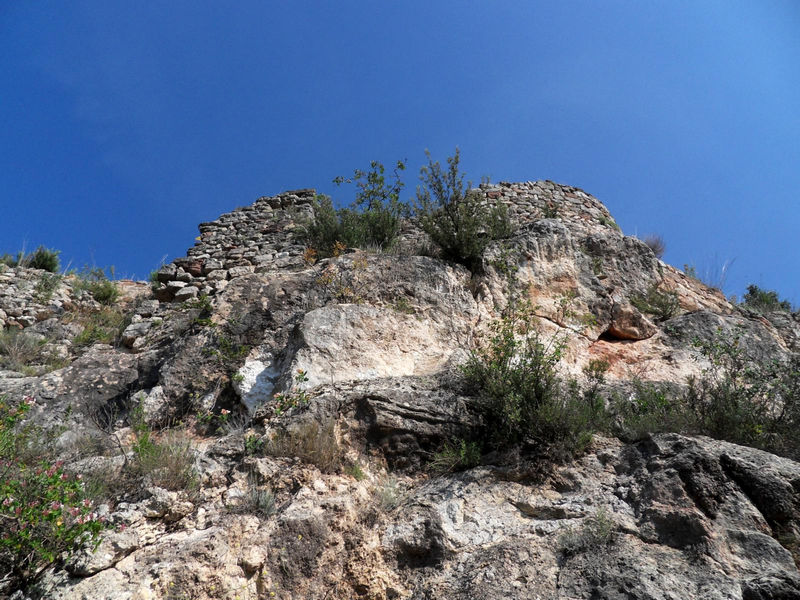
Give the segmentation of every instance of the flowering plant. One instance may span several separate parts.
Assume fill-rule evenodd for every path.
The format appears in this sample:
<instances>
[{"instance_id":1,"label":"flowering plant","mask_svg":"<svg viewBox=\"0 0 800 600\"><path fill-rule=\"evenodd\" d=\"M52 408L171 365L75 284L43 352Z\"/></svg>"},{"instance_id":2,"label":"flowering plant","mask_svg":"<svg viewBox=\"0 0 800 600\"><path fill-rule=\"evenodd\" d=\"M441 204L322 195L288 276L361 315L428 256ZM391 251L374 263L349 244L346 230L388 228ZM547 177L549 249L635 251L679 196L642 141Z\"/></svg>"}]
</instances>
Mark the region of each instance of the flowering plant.
<instances>
[{"instance_id":1,"label":"flowering plant","mask_svg":"<svg viewBox=\"0 0 800 600\"><path fill-rule=\"evenodd\" d=\"M35 403L33 398L27 397L15 407L0 399L0 501L0 564L6 572L5 581L12 580L24 588L31 583L49 566L62 557L67 557L85 544L97 548L100 533L107 525L105 518L96 512L90 499L86 496L81 476L69 474L61 461L52 462L41 458L33 459L23 454L20 450L29 450L36 442L31 435L31 429L24 427L24 417Z\"/></svg>"}]
</instances>

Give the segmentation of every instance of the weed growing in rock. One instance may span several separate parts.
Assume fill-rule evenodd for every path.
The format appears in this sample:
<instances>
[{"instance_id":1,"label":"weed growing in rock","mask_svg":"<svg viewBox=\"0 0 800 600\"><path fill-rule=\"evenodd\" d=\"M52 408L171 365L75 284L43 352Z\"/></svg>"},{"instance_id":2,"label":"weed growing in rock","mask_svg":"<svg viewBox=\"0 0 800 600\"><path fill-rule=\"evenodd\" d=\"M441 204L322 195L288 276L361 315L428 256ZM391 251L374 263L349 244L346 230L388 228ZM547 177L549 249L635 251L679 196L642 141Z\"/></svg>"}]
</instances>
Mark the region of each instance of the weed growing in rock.
<instances>
[{"instance_id":1,"label":"weed growing in rock","mask_svg":"<svg viewBox=\"0 0 800 600\"><path fill-rule=\"evenodd\" d=\"M275 395L275 414L279 416L285 412L295 407L307 405L311 397L302 387L308 380L307 372L299 368L294 375L293 382L289 390Z\"/></svg>"},{"instance_id":2,"label":"weed growing in rock","mask_svg":"<svg viewBox=\"0 0 800 600\"><path fill-rule=\"evenodd\" d=\"M34 301L43 304L45 304L49 302L60 285L62 277L56 273L45 272L40 277L34 287Z\"/></svg>"},{"instance_id":3,"label":"weed growing in rock","mask_svg":"<svg viewBox=\"0 0 800 600\"><path fill-rule=\"evenodd\" d=\"M249 472L247 478L247 487L243 494L239 503L232 509L236 512L256 515L262 518L268 518L276 513L276 500L274 492L267 487L259 485L257 472Z\"/></svg>"},{"instance_id":4,"label":"weed growing in rock","mask_svg":"<svg viewBox=\"0 0 800 600\"><path fill-rule=\"evenodd\" d=\"M355 256L348 262L346 259L329 261L322 264L317 262L317 252L311 248L307 248L304 254L304 260L307 265L313 268L316 275L314 283L321 293L323 303L334 301L340 303L352 303L359 304L363 302L367 291L367 281L364 276L368 266L368 259L362 252ZM332 253L332 259L339 259L347 248L339 242L335 242Z\"/></svg>"},{"instance_id":5,"label":"weed growing in rock","mask_svg":"<svg viewBox=\"0 0 800 600\"><path fill-rule=\"evenodd\" d=\"M24 423L26 415L34 404L33 398L27 397L15 406L0 397L0 497L4 498L0 506L0 563L5 574L0 581L0 589L9 584L15 589L25 589L34 583L44 570L58 560L67 557L84 546L96 547L99 542L99 535L106 526L105 519L98 515L86 494L80 477L68 473L61 462L51 462L41 454L41 431Z\"/></svg>"},{"instance_id":6,"label":"weed growing in rock","mask_svg":"<svg viewBox=\"0 0 800 600\"><path fill-rule=\"evenodd\" d=\"M41 362L43 353L43 341L26 332L15 329L8 329L0 332L0 366L16 371L22 372L30 366Z\"/></svg>"},{"instance_id":7,"label":"weed growing in rock","mask_svg":"<svg viewBox=\"0 0 800 600\"><path fill-rule=\"evenodd\" d=\"M661 292L657 283L649 287L646 296L636 295L631 297L630 301L633 306L642 312L653 315L660 320L666 320L674 316L677 312L679 308L677 293L672 291Z\"/></svg>"},{"instance_id":8,"label":"weed growing in rock","mask_svg":"<svg viewBox=\"0 0 800 600\"><path fill-rule=\"evenodd\" d=\"M471 183L464 187L464 176L459 170L460 152L456 149L455 155L447 159L448 168L444 172L438 161L434 162L426 150L429 165L422 167L420 176L423 186L418 186L416 212L420 225L440 250L442 258L463 264L472 270L478 269L480 260L486 247L493 241L511 235L512 228L504 203L491 207L485 203L479 192L471 190Z\"/></svg>"},{"instance_id":9,"label":"weed growing in rock","mask_svg":"<svg viewBox=\"0 0 800 600\"><path fill-rule=\"evenodd\" d=\"M106 306L111 306L116 303L119 298L120 294L119 290L115 282L109 280L102 268L91 268L85 267L78 275L73 287L77 290L87 292L99 303Z\"/></svg>"},{"instance_id":10,"label":"weed growing in rock","mask_svg":"<svg viewBox=\"0 0 800 600\"><path fill-rule=\"evenodd\" d=\"M652 234L647 236L642 240L651 250L657 258L661 259L665 253L666 249L666 244L662 236L656 234Z\"/></svg>"},{"instance_id":11,"label":"weed growing in rock","mask_svg":"<svg viewBox=\"0 0 800 600\"><path fill-rule=\"evenodd\" d=\"M323 472L336 472L342 467L343 454L336 437L334 421L330 421L320 424L315 421L309 421L278 434L266 443L264 448L266 455L279 456L297 457L304 461L315 465Z\"/></svg>"},{"instance_id":12,"label":"weed growing in rock","mask_svg":"<svg viewBox=\"0 0 800 600\"><path fill-rule=\"evenodd\" d=\"M469 469L475 467L480 463L481 455L480 447L475 441L467 441L463 439L458 439L451 442L446 442L440 451L434 454L429 466L435 473L445 473Z\"/></svg>"},{"instance_id":13,"label":"weed growing in rock","mask_svg":"<svg viewBox=\"0 0 800 600\"><path fill-rule=\"evenodd\" d=\"M41 269L51 273L58 273L60 266L59 255L61 251L49 249L43 246L39 246L33 253L26 254L24 249L14 256L7 253L0 256L0 263L10 267L23 267L37 269Z\"/></svg>"},{"instance_id":14,"label":"weed growing in rock","mask_svg":"<svg viewBox=\"0 0 800 600\"><path fill-rule=\"evenodd\" d=\"M345 473L352 477L357 481L362 481L367 477L361 466L358 462L352 462L345 467Z\"/></svg>"},{"instance_id":15,"label":"weed growing in rock","mask_svg":"<svg viewBox=\"0 0 800 600\"><path fill-rule=\"evenodd\" d=\"M399 481L395 476L387 475L380 480L375 490L375 498L379 507L385 511L391 511L398 507L401 503L404 496L402 487Z\"/></svg>"},{"instance_id":16,"label":"weed growing in rock","mask_svg":"<svg viewBox=\"0 0 800 600\"><path fill-rule=\"evenodd\" d=\"M146 479L150 484L170 490L182 490L195 491L198 486L197 474L194 465L194 452L188 439L175 432L158 440L144 419L144 413L141 405L135 405L129 415L130 424L135 436L135 442L133 446L134 459L130 466L135 475Z\"/></svg>"},{"instance_id":17,"label":"weed growing in rock","mask_svg":"<svg viewBox=\"0 0 800 600\"><path fill-rule=\"evenodd\" d=\"M600 216L599 219L600 224L606 226L610 227L616 231L621 232L621 228L612 218L608 218L604 216Z\"/></svg>"},{"instance_id":18,"label":"weed growing in rock","mask_svg":"<svg viewBox=\"0 0 800 600\"><path fill-rule=\"evenodd\" d=\"M124 313L116 307L102 306L99 310L79 311L70 316L69 320L77 322L83 326L82 332L73 339L73 344L77 347L85 347L98 342L114 345L118 344L124 330L130 322L130 316Z\"/></svg>"},{"instance_id":19,"label":"weed growing in rock","mask_svg":"<svg viewBox=\"0 0 800 600\"><path fill-rule=\"evenodd\" d=\"M559 546L564 556L571 556L581 553L602 551L602 548L612 543L616 526L605 508L601 508L593 515L585 519L580 529L568 528L559 538Z\"/></svg>"},{"instance_id":20,"label":"weed growing in rock","mask_svg":"<svg viewBox=\"0 0 800 600\"><path fill-rule=\"evenodd\" d=\"M257 435L249 435L245 437L244 444L244 450L246 455L251 456L260 454L264 451L265 442L263 438Z\"/></svg>"}]
</instances>

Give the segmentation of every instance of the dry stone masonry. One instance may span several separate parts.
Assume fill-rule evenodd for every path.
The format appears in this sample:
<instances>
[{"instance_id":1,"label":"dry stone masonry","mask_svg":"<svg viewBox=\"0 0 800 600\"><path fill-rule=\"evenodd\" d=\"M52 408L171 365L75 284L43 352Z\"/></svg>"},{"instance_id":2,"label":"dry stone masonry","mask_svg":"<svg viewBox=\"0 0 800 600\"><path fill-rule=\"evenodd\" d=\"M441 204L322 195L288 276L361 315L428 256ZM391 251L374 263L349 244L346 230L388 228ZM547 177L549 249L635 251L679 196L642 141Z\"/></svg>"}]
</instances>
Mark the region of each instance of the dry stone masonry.
<instances>
[{"instance_id":1,"label":"dry stone masonry","mask_svg":"<svg viewBox=\"0 0 800 600\"><path fill-rule=\"evenodd\" d=\"M198 293L211 295L225 288L229 280L246 274L284 268L302 264L303 246L295 241L295 235L302 222L313 217L314 190L306 189L286 192L273 197L261 197L254 204L223 215L218 220L199 224L200 234L194 247L189 250L186 257L179 258L157 271L158 286L154 290L158 300L184 301L196 297Z\"/></svg>"},{"instance_id":2,"label":"dry stone masonry","mask_svg":"<svg viewBox=\"0 0 800 600\"><path fill-rule=\"evenodd\" d=\"M304 222L313 219L314 189L302 189L283 193L276 196L259 198L254 204L223 215L216 220L198 225L200 233L194 246L188 250L186 257L179 258L158 270L155 293L158 300L182 302L202 294L212 295L225 288L230 280L243 275L301 266L304 247L298 236ZM505 203L508 207L511 219L518 225L526 225L547 216L571 220L586 230L617 227L609 212L599 200L577 188L548 181L517 183L483 184L477 190L489 204ZM406 223L399 241L400 246L418 249L425 236L413 223Z\"/></svg>"}]
</instances>

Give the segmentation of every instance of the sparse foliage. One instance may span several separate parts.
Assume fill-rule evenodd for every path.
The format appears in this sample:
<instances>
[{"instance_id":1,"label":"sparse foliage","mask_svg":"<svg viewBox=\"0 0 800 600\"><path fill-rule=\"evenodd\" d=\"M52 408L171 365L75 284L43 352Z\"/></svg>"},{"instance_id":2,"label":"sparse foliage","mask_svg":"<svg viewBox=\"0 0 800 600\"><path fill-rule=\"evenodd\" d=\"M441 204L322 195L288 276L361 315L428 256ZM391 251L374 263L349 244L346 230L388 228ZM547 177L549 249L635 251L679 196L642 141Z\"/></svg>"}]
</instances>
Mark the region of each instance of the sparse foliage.
<instances>
[{"instance_id":1,"label":"sparse foliage","mask_svg":"<svg viewBox=\"0 0 800 600\"><path fill-rule=\"evenodd\" d=\"M635 295L631 297L630 301L632 305L642 312L653 315L660 320L666 320L672 317L677 313L679 306L677 293L672 291L666 291L662 292L659 287L659 284L655 283L649 287L646 295Z\"/></svg>"},{"instance_id":2,"label":"sparse foliage","mask_svg":"<svg viewBox=\"0 0 800 600\"><path fill-rule=\"evenodd\" d=\"M74 287L77 290L86 291L98 302L106 306L110 306L116 303L119 298L120 294L119 290L115 282L109 280L102 268L92 268L86 267L78 275Z\"/></svg>"},{"instance_id":3,"label":"sparse foliage","mask_svg":"<svg viewBox=\"0 0 800 600\"><path fill-rule=\"evenodd\" d=\"M652 234L647 236L642 240L652 251L657 258L662 259L666 250L666 244L661 235Z\"/></svg>"},{"instance_id":4,"label":"sparse foliage","mask_svg":"<svg viewBox=\"0 0 800 600\"><path fill-rule=\"evenodd\" d=\"M776 291L770 290L765 290L754 284L747 285L747 291L743 298L743 306L759 312L766 312L779 311L792 312L793 308L791 304L788 300L782 300Z\"/></svg>"},{"instance_id":5,"label":"sparse foliage","mask_svg":"<svg viewBox=\"0 0 800 600\"><path fill-rule=\"evenodd\" d=\"M439 162L434 162L427 150L428 165L421 168L420 179L423 185L418 187L416 211L420 225L440 250L442 258L463 264L473 270L477 269L484 250L494 240L510 236L512 229L505 205L501 204L491 207L484 202L480 192L469 189L472 184L464 185L464 176L459 170L460 152L456 149L455 155L447 159L447 169L443 170Z\"/></svg>"},{"instance_id":6,"label":"sparse foliage","mask_svg":"<svg viewBox=\"0 0 800 600\"><path fill-rule=\"evenodd\" d=\"M320 424L315 421L311 421L291 428L284 432L278 434L264 444L264 450L267 455L297 457L304 461L316 465L322 472L336 472L341 468L343 460L343 452L336 437L335 424L333 420Z\"/></svg>"},{"instance_id":7,"label":"sparse foliage","mask_svg":"<svg viewBox=\"0 0 800 600\"><path fill-rule=\"evenodd\" d=\"M435 453L430 463L430 467L434 472L443 473L469 469L476 466L480 463L481 454L480 447L477 442L458 439L451 442L446 442L440 451Z\"/></svg>"},{"instance_id":8,"label":"sparse foliage","mask_svg":"<svg viewBox=\"0 0 800 600\"><path fill-rule=\"evenodd\" d=\"M390 248L398 235L402 216L408 212L408 206L400 201L400 193L403 187L399 173L406 168L403 160L396 163L391 181L387 181L386 170L383 164L373 160L368 171L356 170L351 178L337 177L333 181L338 185L353 183L357 189L356 198L349 208L336 210L330 197L321 195L315 199L315 217L305 228L306 243L317 252L320 258L332 256L337 243L349 247L375 247L383 249Z\"/></svg>"}]
</instances>

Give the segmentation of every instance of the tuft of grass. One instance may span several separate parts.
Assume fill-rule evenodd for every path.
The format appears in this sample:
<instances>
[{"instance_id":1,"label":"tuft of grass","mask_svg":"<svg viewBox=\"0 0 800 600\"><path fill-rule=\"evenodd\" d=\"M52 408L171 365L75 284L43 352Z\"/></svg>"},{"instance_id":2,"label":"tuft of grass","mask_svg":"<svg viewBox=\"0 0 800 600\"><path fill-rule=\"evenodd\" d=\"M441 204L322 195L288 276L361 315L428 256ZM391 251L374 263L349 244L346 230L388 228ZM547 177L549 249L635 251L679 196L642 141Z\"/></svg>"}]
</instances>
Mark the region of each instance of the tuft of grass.
<instances>
[{"instance_id":1,"label":"tuft of grass","mask_svg":"<svg viewBox=\"0 0 800 600\"><path fill-rule=\"evenodd\" d=\"M666 249L666 244L662 236L655 234L650 234L645 237L642 241L649 247L657 258L661 259L665 253Z\"/></svg>"},{"instance_id":2,"label":"tuft of grass","mask_svg":"<svg viewBox=\"0 0 800 600\"><path fill-rule=\"evenodd\" d=\"M247 483L247 489L239 504L234 508L235 512L253 514L266 519L276 513L276 498L274 493L270 488L258 485L258 476L252 472L248 474Z\"/></svg>"},{"instance_id":3,"label":"tuft of grass","mask_svg":"<svg viewBox=\"0 0 800 600\"><path fill-rule=\"evenodd\" d=\"M388 512L396 508L401 504L404 495L399 480L394 476L388 475L381 479L375 490L375 498L378 505L381 509Z\"/></svg>"},{"instance_id":4,"label":"tuft of grass","mask_svg":"<svg viewBox=\"0 0 800 600\"><path fill-rule=\"evenodd\" d=\"M24 368L41 362L43 355L43 341L37 339L26 332L15 329L8 329L0 332L0 366L16 371L22 371Z\"/></svg>"},{"instance_id":5,"label":"tuft of grass","mask_svg":"<svg viewBox=\"0 0 800 600\"><path fill-rule=\"evenodd\" d=\"M76 313L72 318L82 325L83 329L73 340L73 344L78 347L85 347L97 343L104 343L114 345L119 343L122 333L129 323L129 317L120 310L114 307L102 306L98 311L87 311Z\"/></svg>"},{"instance_id":6,"label":"tuft of grass","mask_svg":"<svg viewBox=\"0 0 800 600\"><path fill-rule=\"evenodd\" d=\"M284 432L279 433L265 444L264 449L266 454L274 456L296 457L307 463L314 464L323 472L334 473L341 469L343 462L343 452L337 440L335 429L335 422L331 420L321 424L313 420L294 427Z\"/></svg>"},{"instance_id":7,"label":"tuft of grass","mask_svg":"<svg viewBox=\"0 0 800 600\"><path fill-rule=\"evenodd\" d=\"M457 439L452 442L446 442L440 451L435 453L429 465L432 470L437 473L444 473L451 472L473 468L479 464L481 457L480 446L475 442L462 439Z\"/></svg>"},{"instance_id":8,"label":"tuft of grass","mask_svg":"<svg viewBox=\"0 0 800 600\"><path fill-rule=\"evenodd\" d=\"M585 519L580 529L568 528L559 538L559 546L562 553L566 556L573 556L577 554L591 552L601 552L604 547L612 543L616 526L605 508L601 508L593 515Z\"/></svg>"},{"instance_id":9,"label":"tuft of grass","mask_svg":"<svg viewBox=\"0 0 800 600\"><path fill-rule=\"evenodd\" d=\"M52 299L53 295L58 288L61 282L61 276L55 273L45 272L41 276L35 285L34 290L34 300L41 304L46 304Z\"/></svg>"}]
</instances>

